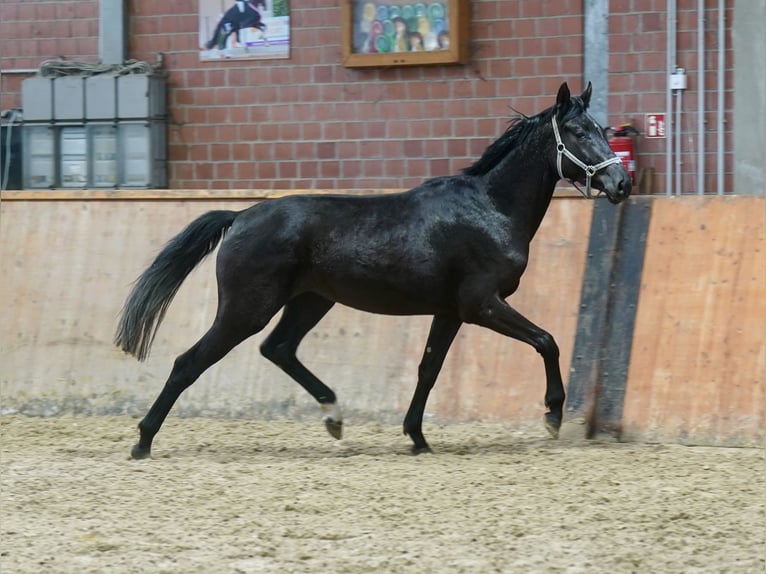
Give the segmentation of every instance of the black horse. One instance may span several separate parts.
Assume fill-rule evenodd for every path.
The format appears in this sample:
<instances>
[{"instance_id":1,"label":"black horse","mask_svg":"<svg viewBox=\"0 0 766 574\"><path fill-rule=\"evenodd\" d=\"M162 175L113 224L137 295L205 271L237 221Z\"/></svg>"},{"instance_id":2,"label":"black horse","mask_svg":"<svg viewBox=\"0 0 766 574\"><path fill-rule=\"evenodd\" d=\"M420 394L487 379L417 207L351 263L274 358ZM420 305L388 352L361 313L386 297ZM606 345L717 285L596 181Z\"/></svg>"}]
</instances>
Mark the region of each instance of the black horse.
<instances>
[{"instance_id":1,"label":"black horse","mask_svg":"<svg viewBox=\"0 0 766 574\"><path fill-rule=\"evenodd\" d=\"M282 307L282 318L260 347L261 352L305 388L323 408L327 430L338 439L342 433L342 419L334 393L295 357L299 343L336 302L368 312L398 315L434 315L418 375L417 385L404 422L404 432L412 438L414 453L430 450L421 430L426 401L461 323L474 323L529 344L543 356L546 374L545 423L552 436L558 437L565 395L559 365L559 351L554 338L508 305L505 299L516 291L527 264L529 245L547 209L557 181L562 178L585 183L588 198L592 186L616 204L630 195L631 177L610 148L598 123L587 113L591 92L590 84L580 97L572 97L565 82L559 90L555 105L535 116L516 119L502 136L488 147L482 157L460 175L434 178L405 193L370 196L294 196L257 204L243 211L211 211L198 218L164 247L150 267L138 279L124 306L115 341L125 351L144 360L166 310L185 277L225 237L217 256L218 308L212 326L198 342L177 358L163 390L139 426L140 440L132 449L133 458L149 457L152 441L177 398L208 368L247 338L261 330Z\"/></svg>"},{"instance_id":2,"label":"black horse","mask_svg":"<svg viewBox=\"0 0 766 574\"><path fill-rule=\"evenodd\" d=\"M234 6L226 11L217 25L212 38L206 45L207 49L212 49L215 45L220 49L225 48L227 40L232 33L235 33L237 42L241 43L240 34L240 30L247 28L258 28L265 37L266 26L263 22L258 7L265 9L265 0L237 0Z\"/></svg>"}]
</instances>

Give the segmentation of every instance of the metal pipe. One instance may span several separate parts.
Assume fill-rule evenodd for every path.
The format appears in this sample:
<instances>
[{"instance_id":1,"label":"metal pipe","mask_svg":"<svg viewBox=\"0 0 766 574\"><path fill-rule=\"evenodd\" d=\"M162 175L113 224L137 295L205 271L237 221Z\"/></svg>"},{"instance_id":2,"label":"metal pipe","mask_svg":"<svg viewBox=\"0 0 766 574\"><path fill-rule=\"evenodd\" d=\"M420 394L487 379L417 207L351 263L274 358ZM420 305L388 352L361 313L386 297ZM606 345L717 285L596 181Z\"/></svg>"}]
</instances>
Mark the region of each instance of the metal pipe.
<instances>
[{"instance_id":1,"label":"metal pipe","mask_svg":"<svg viewBox=\"0 0 766 574\"><path fill-rule=\"evenodd\" d=\"M0 69L0 74L35 74L39 72L39 68L10 68L6 69Z\"/></svg>"},{"instance_id":2,"label":"metal pipe","mask_svg":"<svg viewBox=\"0 0 766 574\"><path fill-rule=\"evenodd\" d=\"M15 110L11 110L9 116L9 121L7 125L6 132L5 162L3 167L2 178L0 181L0 192L6 189L9 181L11 157L12 131L18 112Z\"/></svg>"},{"instance_id":3,"label":"metal pipe","mask_svg":"<svg viewBox=\"0 0 766 574\"><path fill-rule=\"evenodd\" d=\"M705 0L698 0L697 37L697 132L697 194L704 194L705 152L704 118L705 108L705 63L704 40L705 16Z\"/></svg>"},{"instance_id":4,"label":"metal pipe","mask_svg":"<svg viewBox=\"0 0 766 574\"><path fill-rule=\"evenodd\" d=\"M673 127L673 114L671 82L671 75L675 69L675 39L676 17L676 0L668 0L668 11L666 17L666 39L667 43L666 48L666 119L666 179L665 187L667 196L672 194L673 180L672 145L674 132Z\"/></svg>"},{"instance_id":5,"label":"metal pipe","mask_svg":"<svg viewBox=\"0 0 766 574\"><path fill-rule=\"evenodd\" d=\"M675 111L676 117L675 119L676 133L674 141L675 145L675 185L674 192L677 196L682 194L682 167L681 144L681 122L682 106L683 90L678 89L674 91L675 93Z\"/></svg>"},{"instance_id":6,"label":"metal pipe","mask_svg":"<svg viewBox=\"0 0 766 574\"><path fill-rule=\"evenodd\" d=\"M725 74L725 0L719 0L718 5L718 63L717 86L717 194L721 196L724 192L724 100Z\"/></svg>"},{"instance_id":7,"label":"metal pipe","mask_svg":"<svg viewBox=\"0 0 766 574\"><path fill-rule=\"evenodd\" d=\"M127 6L126 0L99 0L98 4L99 12L99 58L101 63L109 65L122 65L126 60L128 43Z\"/></svg>"},{"instance_id":8,"label":"metal pipe","mask_svg":"<svg viewBox=\"0 0 766 574\"><path fill-rule=\"evenodd\" d=\"M590 102L589 112L595 120L604 126L608 125L608 70L609 66L608 33L608 0L585 0L584 5L584 33L583 56L583 72L584 86L590 80L593 85L593 95Z\"/></svg>"}]
</instances>

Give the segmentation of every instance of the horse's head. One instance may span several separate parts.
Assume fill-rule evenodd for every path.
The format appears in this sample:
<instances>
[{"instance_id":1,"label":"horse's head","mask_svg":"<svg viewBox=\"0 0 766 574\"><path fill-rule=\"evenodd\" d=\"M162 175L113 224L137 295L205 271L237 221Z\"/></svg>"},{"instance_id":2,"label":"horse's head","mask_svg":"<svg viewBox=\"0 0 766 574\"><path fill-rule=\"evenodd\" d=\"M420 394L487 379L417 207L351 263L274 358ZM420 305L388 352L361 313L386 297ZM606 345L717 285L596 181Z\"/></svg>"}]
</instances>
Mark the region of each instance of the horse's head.
<instances>
[{"instance_id":1,"label":"horse's head","mask_svg":"<svg viewBox=\"0 0 766 574\"><path fill-rule=\"evenodd\" d=\"M580 97L571 97L566 81L559 89L554 113L551 121L556 141L556 168L561 178L587 185L584 195L590 197L591 187L604 192L612 203L618 203L629 196L632 185L630 175L608 144L603 128L587 112L592 90L590 82Z\"/></svg>"}]
</instances>

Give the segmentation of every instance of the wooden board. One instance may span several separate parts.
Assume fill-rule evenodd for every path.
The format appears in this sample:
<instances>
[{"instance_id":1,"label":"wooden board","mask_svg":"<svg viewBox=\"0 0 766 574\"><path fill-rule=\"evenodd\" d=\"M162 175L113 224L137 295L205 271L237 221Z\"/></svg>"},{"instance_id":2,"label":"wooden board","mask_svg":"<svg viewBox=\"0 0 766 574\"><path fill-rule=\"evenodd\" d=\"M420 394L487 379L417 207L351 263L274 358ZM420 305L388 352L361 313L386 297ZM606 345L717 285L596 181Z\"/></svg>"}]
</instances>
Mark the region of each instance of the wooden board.
<instances>
[{"instance_id":1,"label":"wooden board","mask_svg":"<svg viewBox=\"0 0 766 574\"><path fill-rule=\"evenodd\" d=\"M766 371L766 203L763 197L693 197L657 199L654 205L647 245L623 417L623 433L626 438L712 444L763 444Z\"/></svg>"},{"instance_id":2,"label":"wooden board","mask_svg":"<svg viewBox=\"0 0 766 574\"><path fill-rule=\"evenodd\" d=\"M33 201L37 202L60 201L114 201L137 200L177 201L200 200L248 200L252 201L278 198L287 196L307 194L341 194L362 195L399 193L407 190L402 188L352 189L214 189L181 190L177 189L73 189L45 190L3 190L0 194L0 201ZM581 194L569 185L560 184L555 191L554 199L563 198L580 198Z\"/></svg>"},{"instance_id":3,"label":"wooden board","mask_svg":"<svg viewBox=\"0 0 766 574\"><path fill-rule=\"evenodd\" d=\"M87 201L73 198L67 201L3 201L0 205L0 300L4 301L0 313L0 388L4 409L43 414L62 412L142 412L159 392L175 357L195 342L209 326L215 311L214 257L208 259L188 277L170 308L148 361L142 364L122 354L111 344L117 318L132 281L145 269L161 246L194 218L210 209L241 209L250 205L250 200L136 200ZM311 332L298 352L307 365L336 390L345 410L360 417L399 421L408 406L430 321L424 317L383 317L337 307ZM520 426L533 425L544 435L540 422L543 411L544 373L541 357L530 347L482 329L466 326L459 334L429 404L428 417L438 420L494 419ZM532 246L530 264L518 293L510 300L517 309L555 335L561 349L561 364L565 374L570 363L593 203L578 199L554 200ZM264 335L259 333L209 370L181 399L176 411L191 415L242 416L320 416L317 407L302 389L259 355L257 344Z\"/></svg>"}]
</instances>

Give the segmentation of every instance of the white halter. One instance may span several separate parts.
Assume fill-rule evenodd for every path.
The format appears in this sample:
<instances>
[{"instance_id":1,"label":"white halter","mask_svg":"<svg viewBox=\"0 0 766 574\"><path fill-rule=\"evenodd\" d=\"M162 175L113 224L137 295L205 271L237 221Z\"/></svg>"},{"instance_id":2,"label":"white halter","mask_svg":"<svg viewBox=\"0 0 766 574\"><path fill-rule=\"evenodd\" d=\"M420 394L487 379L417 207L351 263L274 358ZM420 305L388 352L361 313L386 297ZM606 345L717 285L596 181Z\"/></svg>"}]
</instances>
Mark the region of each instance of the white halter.
<instances>
[{"instance_id":1,"label":"white halter","mask_svg":"<svg viewBox=\"0 0 766 574\"><path fill-rule=\"evenodd\" d=\"M552 124L557 146L557 166L558 174L561 179L568 179L563 175L562 166L562 156L564 155L576 165L584 170L586 175L586 189L582 190L573 180L569 180L576 189L585 197L589 199L593 197L591 193L591 178L600 170L612 164L621 163L621 158L614 156L595 165L587 165L566 148L561 139L556 119L555 113L552 118Z\"/></svg>"}]
</instances>

